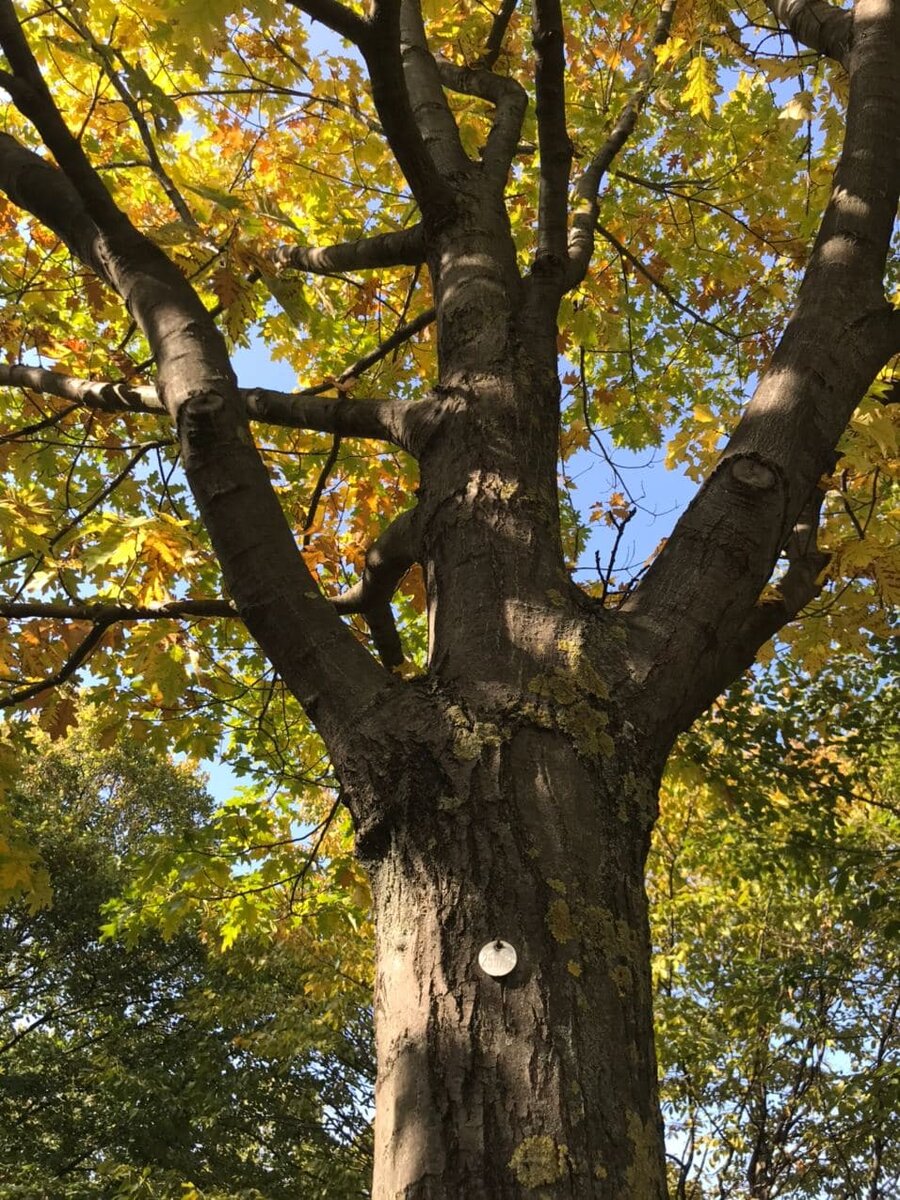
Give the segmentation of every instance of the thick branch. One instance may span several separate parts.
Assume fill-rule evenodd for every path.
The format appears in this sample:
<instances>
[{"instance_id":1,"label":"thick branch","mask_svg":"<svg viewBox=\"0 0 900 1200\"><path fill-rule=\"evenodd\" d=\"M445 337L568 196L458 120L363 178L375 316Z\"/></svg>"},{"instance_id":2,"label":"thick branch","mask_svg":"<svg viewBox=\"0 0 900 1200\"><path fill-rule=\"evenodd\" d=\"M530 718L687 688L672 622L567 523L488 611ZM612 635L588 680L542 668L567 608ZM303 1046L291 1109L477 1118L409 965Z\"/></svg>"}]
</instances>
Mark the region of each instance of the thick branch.
<instances>
[{"instance_id":1,"label":"thick branch","mask_svg":"<svg viewBox=\"0 0 900 1200\"><path fill-rule=\"evenodd\" d=\"M388 441L409 449L408 432L405 419L411 406L406 401L353 399L341 395L333 399L260 389L241 389L250 419L269 424L333 434L343 437L354 437Z\"/></svg>"},{"instance_id":2,"label":"thick branch","mask_svg":"<svg viewBox=\"0 0 900 1200\"><path fill-rule=\"evenodd\" d=\"M470 164L461 143L458 127L443 90L437 63L428 47L419 0L400 0L400 45L403 68L411 108L424 142L440 174L445 178L465 169Z\"/></svg>"},{"instance_id":3,"label":"thick branch","mask_svg":"<svg viewBox=\"0 0 900 1200\"><path fill-rule=\"evenodd\" d=\"M633 76L634 91L622 110L606 140L576 183L574 191L575 208L568 246L569 265L565 282L566 290L578 285L586 274L594 249L595 230L599 212L598 197L600 185L607 170L630 136L650 93L657 62L656 50L668 40L677 0L664 0L645 59Z\"/></svg>"},{"instance_id":4,"label":"thick branch","mask_svg":"<svg viewBox=\"0 0 900 1200\"><path fill-rule=\"evenodd\" d=\"M403 513L392 522L367 551L365 566L361 580L333 601L337 611L344 613L364 613L374 604L389 601L404 575L416 561L420 550L416 507Z\"/></svg>"},{"instance_id":5,"label":"thick branch","mask_svg":"<svg viewBox=\"0 0 900 1200\"><path fill-rule=\"evenodd\" d=\"M80 145L68 129L52 98L22 31L11 0L0 0L0 43L13 73L12 83L9 89L16 107L35 125L47 146L78 194L93 219L100 225L120 226L124 219L99 176L87 159Z\"/></svg>"},{"instance_id":6,"label":"thick branch","mask_svg":"<svg viewBox=\"0 0 900 1200\"><path fill-rule=\"evenodd\" d=\"M494 105L496 112L481 156L486 175L502 189L505 185L510 166L516 151L527 106L527 93L514 79L497 75L485 68L459 66L441 58L437 63L443 86L459 93L476 97Z\"/></svg>"},{"instance_id":7,"label":"thick branch","mask_svg":"<svg viewBox=\"0 0 900 1200\"><path fill-rule=\"evenodd\" d=\"M170 414L176 418L179 406L188 396L225 392L234 387L234 376L223 341L202 303L182 274L159 248L133 228L107 195L107 206L94 203L89 210L82 194L68 177L8 135L0 133L0 188L16 206L24 208L64 240L69 250L121 296L153 346L159 367L160 392ZM198 342L204 342L204 352L198 354ZM172 391L172 400L167 402L167 390Z\"/></svg>"},{"instance_id":8,"label":"thick branch","mask_svg":"<svg viewBox=\"0 0 900 1200\"><path fill-rule=\"evenodd\" d=\"M325 26L340 36L362 48L370 33L368 23L360 16L336 0L286 0L289 4Z\"/></svg>"},{"instance_id":9,"label":"thick branch","mask_svg":"<svg viewBox=\"0 0 900 1200\"><path fill-rule=\"evenodd\" d=\"M496 63L502 50L502 45L512 17L518 5L518 0L504 0L500 8L495 15L491 27L485 46L485 51L477 65L492 69Z\"/></svg>"},{"instance_id":10,"label":"thick branch","mask_svg":"<svg viewBox=\"0 0 900 1200\"><path fill-rule=\"evenodd\" d=\"M708 702L710 684L720 682L717 663L754 623L753 608L819 479L829 470L835 446L854 409L882 368L900 349L900 312L886 304L883 279L900 192L900 6L877 0L858 0L855 10L847 128L834 186L799 294L796 309L755 394L719 462L634 594L621 606L631 626L637 673L644 679L648 705L646 720L652 725L654 708L669 728L683 728ZM784 616L796 599L786 597L788 607L769 616Z\"/></svg>"},{"instance_id":11,"label":"thick branch","mask_svg":"<svg viewBox=\"0 0 900 1200\"><path fill-rule=\"evenodd\" d=\"M818 548L817 535L824 493L817 487L802 511L783 550L788 566L778 581L768 586L731 637L714 652L705 666L706 695L700 702L705 707L753 663L759 649L786 625L795 619L820 593L825 581L824 575L830 556Z\"/></svg>"},{"instance_id":12,"label":"thick branch","mask_svg":"<svg viewBox=\"0 0 900 1200\"><path fill-rule=\"evenodd\" d=\"M538 246L537 259L554 272L562 267L565 258L568 215L567 195L572 155L572 147L566 128L564 28L560 0L534 0L532 25L535 62L536 109L540 165Z\"/></svg>"},{"instance_id":13,"label":"thick branch","mask_svg":"<svg viewBox=\"0 0 900 1200\"><path fill-rule=\"evenodd\" d=\"M79 195L66 177L48 162L24 147L8 134L0 133L0 188L14 204L30 213L59 236L74 256L89 266L108 282L101 254L99 229L86 211Z\"/></svg>"},{"instance_id":14,"label":"thick branch","mask_svg":"<svg viewBox=\"0 0 900 1200\"><path fill-rule=\"evenodd\" d=\"M59 603L30 601L9 603L0 601L0 618L20 620L34 618L50 618L69 621L82 621L106 624L164 619L239 617L239 613L228 601L204 598L174 600L158 606L118 605L101 602L85 604Z\"/></svg>"},{"instance_id":15,"label":"thick branch","mask_svg":"<svg viewBox=\"0 0 900 1200\"><path fill-rule=\"evenodd\" d=\"M817 535L825 494L818 486L801 513L784 549L788 565L782 577L772 587L772 593L759 600L735 636L723 663L723 687L749 666L761 646L792 620L818 596L824 584L824 574L831 556L818 548Z\"/></svg>"},{"instance_id":16,"label":"thick branch","mask_svg":"<svg viewBox=\"0 0 900 1200\"><path fill-rule=\"evenodd\" d=\"M276 249L272 257L279 268L292 268L309 273L327 275L350 271L357 271L398 266L417 266L425 260L425 242L423 226L418 224L408 229L393 231L323 248L315 248L296 246L283 246Z\"/></svg>"},{"instance_id":17,"label":"thick branch","mask_svg":"<svg viewBox=\"0 0 900 1200\"><path fill-rule=\"evenodd\" d=\"M781 25L785 26L799 43L833 59L845 67L849 66L849 59L853 25L852 13L848 10L839 8L825 0L765 0L767 7Z\"/></svg>"},{"instance_id":18,"label":"thick branch","mask_svg":"<svg viewBox=\"0 0 900 1200\"><path fill-rule=\"evenodd\" d=\"M365 19L335 0L287 0L292 5L356 45L364 56L372 87L372 98L386 138L422 212L425 224L440 223L452 207L452 193L442 178L438 160L432 155L424 127L420 129L414 109L421 100L418 96L412 103L401 52L401 6L404 0L372 0L369 19ZM459 144L459 154L465 157Z\"/></svg>"},{"instance_id":19,"label":"thick branch","mask_svg":"<svg viewBox=\"0 0 900 1200\"><path fill-rule=\"evenodd\" d=\"M443 177L424 134L418 124L404 71L404 61L401 52L400 0L373 0L370 33L362 47L371 82L373 101L390 147L417 201L426 229L442 224L452 212L454 205L452 191ZM463 162L467 162L460 146L459 153ZM446 102L442 94L440 102L446 109Z\"/></svg>"},{"instance_id":20,"label":"thick branch","mask_svg":"<svg viewBox=\"0 0 900 1200\"><path fill-rule=\"evenodd\" d=\"M249 419L262 423L326 433L388 441L407 446L407 432L404 419L411 406L405 402L388 400L358 400L343 396L332 398L262 389L240 389ZM37 367L0 365L0 386L20 387L36 393L55 396L97 411L112 412L142 412L162 415L165 411L155 388L81 379Z\"/></svg>"},{"instance_id":21,"label":"thick branch","mask_svg":"<svg viewBox=\"0 0 900 1200\"><path fill-rule=\"evenodd\" d=\"M368 550L362 577L358 583L333 601L337 611L344 613L363 613L369 625L373 639L385 666L392 669L403 663L403 652L391 609L391 599L404 576L417 560L421 552L416 507L397 517Z\"/></svg>"},{"instance_id":22,"label":"thick branch","mask_svg":"<svg viewBox=\"0 0 900 1200\"><path fill-rule=\"evenodd\" d=\"M65 177L7 136L0 137L0 188L61 236L71 235L70 247L122 296L148 340L158 366L161 399L177 423L184 469L235 605L250 631L319 728L338 765L352 763L357 715L390 680L341 622L304 563L267 472L252 439L224 340L193 288L161 250L137 231L114 203L56 109L18 25L9 0L0 0L0 42L25 91L16 86L14 101L33 122L65 171Z\"/></svg>"},{"instance_id":23,"label":"thick branch","mask_svg":"<svg viewBox=\"0 0 900 1200\"><path fill-rule=\"evenodd\" d=\"M164 413L165 409L155 387L145 385L135 386L124 384L81 379L42 368L19 365L0 365L0 386L22 388L37 394L51 395L99 411L122 412L126 411Z\"/></svg>"}]
</instances>

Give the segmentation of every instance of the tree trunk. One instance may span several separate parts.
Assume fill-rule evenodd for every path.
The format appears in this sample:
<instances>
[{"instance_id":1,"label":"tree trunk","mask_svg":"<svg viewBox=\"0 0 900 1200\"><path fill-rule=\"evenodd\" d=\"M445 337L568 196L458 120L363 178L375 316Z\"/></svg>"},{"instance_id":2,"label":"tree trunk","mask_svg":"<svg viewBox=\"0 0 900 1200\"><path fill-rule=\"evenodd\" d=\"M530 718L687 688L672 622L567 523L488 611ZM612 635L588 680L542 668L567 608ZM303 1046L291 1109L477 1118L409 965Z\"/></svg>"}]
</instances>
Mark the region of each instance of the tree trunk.
<instances>
[{"instance_id":1,"label":"tree trunk","mask_svg":"<svg viewBox=\"0 0 900 1200\"><path fill-rule=\"evenodd\" d=\"M376 1032L379 1068L376 1110L375 1199L497 1200L528 1196L660 1200L667 1195L653 1043L649 938L643 869L656 803L657 777L636 771L633 749L599 759L576 749L571 736L525 723L509 734L500 718L462 726L445 776L456 775L454 792L434 795L421 778L399 781L399 791L418 793L417 816L396 826L372 871L377 922ZM514 946L519 961L510 974L496 979L479 967L479 949L499 939Z\"/></svg>"}]
</instances>

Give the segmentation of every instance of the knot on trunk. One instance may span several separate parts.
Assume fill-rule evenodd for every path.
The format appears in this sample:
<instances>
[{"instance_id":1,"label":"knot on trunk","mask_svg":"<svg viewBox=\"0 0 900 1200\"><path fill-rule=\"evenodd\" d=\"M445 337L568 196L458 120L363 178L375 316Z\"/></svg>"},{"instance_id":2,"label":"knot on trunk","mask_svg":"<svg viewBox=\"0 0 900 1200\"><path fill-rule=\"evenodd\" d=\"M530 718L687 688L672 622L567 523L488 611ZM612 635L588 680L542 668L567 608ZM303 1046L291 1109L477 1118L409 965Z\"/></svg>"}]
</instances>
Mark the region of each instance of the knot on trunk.
<instances>
[{"instance_id":1,"label":"knot on trunk","mask_svg":"<svg viewBox=\"0 0 900 1200\"><path fill-rule=\"evenodd\" d=\"M753 455L746 455L731 460L731 477L742 488L751 491L761 491L770 490L776 487L779 481L779 476L774 467L766 463L760 457Z\"/></svg>"}]
</instances>

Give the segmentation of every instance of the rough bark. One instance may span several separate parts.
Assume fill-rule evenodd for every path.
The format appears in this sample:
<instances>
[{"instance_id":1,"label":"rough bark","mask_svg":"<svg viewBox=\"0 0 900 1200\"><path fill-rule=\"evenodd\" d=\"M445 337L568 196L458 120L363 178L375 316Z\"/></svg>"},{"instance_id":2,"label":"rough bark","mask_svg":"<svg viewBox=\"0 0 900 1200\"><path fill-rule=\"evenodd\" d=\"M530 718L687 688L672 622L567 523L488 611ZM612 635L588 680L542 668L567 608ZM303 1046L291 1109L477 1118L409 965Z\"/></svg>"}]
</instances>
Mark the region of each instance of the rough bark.
<instances>
[{"instance_id":1,"label":"rough bark","mask_svg":"<svg viewBox=\"0 0 900 1200\"><path fill-rule=\"evenodd\" d=\"M585 598L565 573L560 543L555 454L559 399L553 330L536 325L511 253L503 209L473 181L468 194L458 189L460 216L430 247L442 372L430 436L421 443L417 519L429 598L430 664L427 680L383 698L362 726L366 767L344 782L357 820L359 848L372 873L378 936L376 1015L379 1068L375 1197L448 1198L544 1196L659 1199L665 1195L663 1141L657 1105L643 871L664 747L652 747L628 722L614 697L628 698L632 674L621 622ZM516 971L503 982L486 976L476 964L480 946L498 937L513 944L520 956Z\"/></svg>"},{"instance_id":2,"label":"rough bark","mask_svg":"<svg viewBox=\"0 0 900 1200\"><path fill-rule=\"evenodd\" d=\"M486 1200L542 1196L642 1200L659 1200L667 1194L655 1082L648 930L642 871L655 809L655 783L643 763L627 772L628 749L602 761L574 747L571 737L509 713L500 723L459 724L443 784L422 789L420 819L398 824L372 871L378 924L375 1010L379 1074L376 1105L376 1198ZM519 960L510 975L492 979L478 965L479 949L498 938L514 946Z\"/></svg>"}]
</instances>

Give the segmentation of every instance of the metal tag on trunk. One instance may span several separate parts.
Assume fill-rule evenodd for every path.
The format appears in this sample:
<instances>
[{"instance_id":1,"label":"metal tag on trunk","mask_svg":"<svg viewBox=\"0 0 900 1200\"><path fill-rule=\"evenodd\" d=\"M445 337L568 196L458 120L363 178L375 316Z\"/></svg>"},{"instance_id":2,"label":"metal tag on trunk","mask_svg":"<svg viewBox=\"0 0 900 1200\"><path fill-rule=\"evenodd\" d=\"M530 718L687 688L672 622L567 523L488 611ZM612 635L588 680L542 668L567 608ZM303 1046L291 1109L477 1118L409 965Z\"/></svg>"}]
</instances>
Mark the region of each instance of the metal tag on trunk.
<instances>
[{"instance_id":1,"label":"metal tag on trunk","mask_svg":"<svg viewBox=\"0 0 900 1200\"><path fill-rule=\"evenodd\" d=\"M478 956L478 962L481 969L487 974L496 978L508 975L515 968L517 961L517 953L513 945L500 939L495 939L485 944L481 949Z\"/></svg>"}]
</instances>

